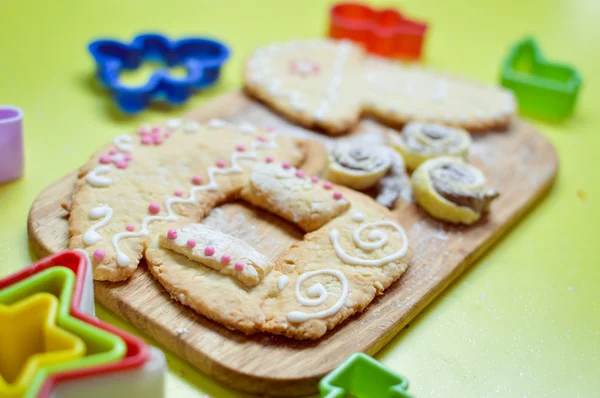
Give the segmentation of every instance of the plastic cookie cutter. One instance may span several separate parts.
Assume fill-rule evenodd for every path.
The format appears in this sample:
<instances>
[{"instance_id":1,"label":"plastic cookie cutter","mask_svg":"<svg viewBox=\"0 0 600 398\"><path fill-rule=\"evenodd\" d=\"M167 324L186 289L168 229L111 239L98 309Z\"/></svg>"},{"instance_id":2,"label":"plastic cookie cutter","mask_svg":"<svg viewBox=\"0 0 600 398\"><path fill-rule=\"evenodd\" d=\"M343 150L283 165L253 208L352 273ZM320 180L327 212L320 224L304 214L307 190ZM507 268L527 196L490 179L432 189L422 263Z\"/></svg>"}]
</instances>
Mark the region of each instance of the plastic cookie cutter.
<instances>
[{"instance_id":1,"label":"plastic cookie cutter","mask_svg":"<svg viewBox=\"0 0 600 398\"><path fill-rule=\"evenodd\" d=\"M408 392L408 381L394 373L382 364L368 355L361 353L354 353L335 369L327 375L320 381L319 386L321 397L326 398L340 398L349 397L372 398L413 398Z\"/></svg>"},{"instance_id":2,"label":"plastic cookie cutter","mask_svg":"<svg viewBox=\"0 0 600 398\"><path fill-rule=\"evenodd\" d=\"M338 3L330 9L330 22L329 37L336 39L348 39L362 44L370 53L391 58L400 58L412 60L417 60L421 58L426 33L428 29L428 24L423 22L407 18L395 9L383 9L379 11L361 3Z\"/></svg>"},{"instance_id":3,"label":"plastic cookie cutter","mask_svg":"<svg viewBox=\"0 0 600 398\"><path fill-rule=\"evenodd\" d=\"M10 305L0 304L0 366L0 397L21 397L39 370L45 366L69 361L82 357L85 352L86 347L83 341L78 337L57 326L56 321L59 302L55 296L47 293L38 293Z\"/></svg>"},{"instance_id":4,"label":"plastic cookie cutter","mask_svg":"<svg viewBox=\"0 0 600 398\"><path fill-rule=\"evenodd\" d=\"M148 346L141 340L94 317L93 283L88 256L83 252L67 251L45 258L17 273L0 280L0 304L9 305L37 294L49 294L57 298L60 303L58 313L58 325L81 338L84 342L87 350L85 357L44 367L37 372L28 388L22 396L26 398L46 398L53 397L70 398L81 397L81 391L86 391L86 398L113 396L125 396L140 392L146 397L158 398L164 395L163 380L165 368L165 359L161 351Z\"/></svg>"},{"instance_id":5,"label":"plastic cookie cutter","mask_svg":"<svg viewBox=\"0 0 600 398\"><path fill-rule=\"evenodd\" d=\"M23 139L22 126L23 112L19 107L8 105L0 105L0 183L17 179L22 176L24 163L23 154Z\"/></svg>"},{"instance_id":6,"label":"plastic cookie cutter","mask_svg":"<svg viewBox=\"0 0 600 398\"><path fill-rule=\"evenodd\" d=\"M512 47L502 66L501 75L501 84L505 87L512 90L517 98L521 112L536 117L553 120L559 120L565 118L571 114L575 106L580 88L582 84L582 79L576 69L570 66L558 63L550 62L543 57L541 51L533 38L526 38Z\"/></svg>"},{"instance_id":7,"label":"plastic cookie cutter","mask_svg":"<svg viewBox=\"0 0 600 398\"><path fill-rule=\"evenodd\" d=\"M91 42L88 48L96 63L96 74L98 79L111 93L119 108L126 113L137 113L146 108L151 102L162 100L174 105L182 104L195 92L212 85L217 81L222 66L230 56L230 49L220 41L199 37L191 37L173 41L160 34L143 34L135 37L131 44L109 39L102 39ZM130 86L123 84L119 76L120 72L127 70L135 70L148 61L160 62L168 67L183 66L187 72L185 77L172 77L166 68L155 71L146 83L140 86Z\"/></svg>"}]
</instances>

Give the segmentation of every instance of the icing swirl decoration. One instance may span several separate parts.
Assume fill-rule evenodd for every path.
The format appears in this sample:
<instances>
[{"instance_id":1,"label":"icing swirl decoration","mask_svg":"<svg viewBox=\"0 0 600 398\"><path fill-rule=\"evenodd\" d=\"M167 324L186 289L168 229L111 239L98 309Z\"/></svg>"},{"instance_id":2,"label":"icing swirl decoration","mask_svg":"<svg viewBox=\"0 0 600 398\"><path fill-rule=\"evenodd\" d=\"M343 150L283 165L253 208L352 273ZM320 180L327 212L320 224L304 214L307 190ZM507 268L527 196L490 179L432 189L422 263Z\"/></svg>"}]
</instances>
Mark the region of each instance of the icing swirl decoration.
<instances>
[{"instance_id":1,"label":"icing swirl decoration","mask_svg":"<svg viewBox=\"0 0 600 398\"><path fill-rule=\"evenodd\" d=\"M324 269L320 270L304 272L297 280L295 290L295 296L298 302L304 306L314 307L324 303L330 295L327 289L320 283L313 284L306 291L307 297L304 296L300 290L302 284L307 280L315 276L322 275L330 275L339 280L342 286L342 294L335 304L324 310L313 313L308 313L300 311L293 311L288 313L287 317L290 322L297 323L316 318L324 318L333 315L341 309L347 298L349 292L347 279L343 273L337 270L329 269Z\"/></svg>"},{"instance_id":2,"label":"icing swirl decoration","mask_svg":"<svg viewBox=\"0 0 600 398\"><path fill-rule=\"evenodd\" d=\"M84 244L88 246L96 243L102 239L102 235L97 232L97 230L105 226L111 219L113 214L113 210L110 206L106 205L102 205L91 209L88 215L90 219L95 220L102 218L102 220L97 223L93 225L85 232L83 236L83 240Z\"/></svg>"},{"instance_id":3,"label":"icing swirl decoration","mask_svg":"<svg viewBox=\"0 0 600 398\"><path fill-rule=\"evenodd\" d=\"M486 180L482 171L458 158L441 157L426 161L415 170L412 177L412 183L416 200L428 213L434 217L445 221L470 224L478 220L483 212L489 210L491 202L500 195L497 190L486 188Z\"/></svg>"},{"instance_id":4,"label":"icing swirl decoration","mask_svg":"<svg viewBox=\"0 0 600 398\"><path fill-rule=\"evenodd\" d=\"M87 182L94 187L107 187L112 183L112 179L108 177L101 176L101 174L105 174L111 171L111 167L107 165L100 165L95 168L89 172L86 176L86 182Z\"/></svg>"},{"instance_id":5,"label":"icing swirl decoration","mask_svg":"<svg viewBox=\"0 0 600 398\"><path fill-rule=\"evenodd\" d=\"M391 165L391 160L389 154L385 148L381 147L368 147L362 146L345 144L347 145L340 145L333 150L329 156L325 172L325 179L335 183L349 187L358 190L364 190L376 184L387 172Z\"/></svg>"},{"instance_id":6,"label":"icing swirl decoration","mask_svg":"<svg viewBox=\"0 0 600 398\"><path fill-rule=\"evenodd\" d=\"M408 239L402 227L395 223L390 221L379 221L361 225L361 226L353 231L353 242L359 248L367 252L383 248L388 242L388 236L381 230L376 227L390 227L395 230L402 238L402 246L394 253L378 259L368 259L356 257L349 254L341 247L339 239L340 235L338 230L334 229L330 231L329 236L338 257L346 264L355 265L378 267L399 259L406 255L408 248ZM370 231L367 235L368 242L364 240L361 236L364 231L372 228L377 228Z\"/></svg>"},{"instance_id":7,"label":"icing swirl decoration","mask_svg":"<svg viewBox=\"0 0 600 398\"><path fill-rule=\"evenodd\" d=\"M443 125L430 123L413 122L406 125L399 137L393 132L391 136L392 145L403 157L408 168L412 170L428 159L441 156L453 156L466 158L471 142L470 135L465 129L449 127Z\"/></svg>"}]
</instances>

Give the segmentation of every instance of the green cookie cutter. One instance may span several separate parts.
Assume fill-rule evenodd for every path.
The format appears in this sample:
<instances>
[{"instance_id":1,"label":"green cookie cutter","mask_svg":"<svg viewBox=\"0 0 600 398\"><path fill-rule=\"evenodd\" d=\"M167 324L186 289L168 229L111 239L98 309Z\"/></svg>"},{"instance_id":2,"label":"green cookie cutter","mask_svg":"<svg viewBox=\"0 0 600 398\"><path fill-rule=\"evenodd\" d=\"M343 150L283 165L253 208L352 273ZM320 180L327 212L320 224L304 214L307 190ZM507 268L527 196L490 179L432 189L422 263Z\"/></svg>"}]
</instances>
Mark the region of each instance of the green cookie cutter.
<instances>
[{"instance_id":1,"label":"green cookie cutter","mask_svg":"<svg viewBox=\"0 0 600 398\"><path fill-rule=\"evenodd\" d=\"M70 311L73 292L76 278L74 272L68 268L61 266L54 266L5 288L0 291L0 303L9 305L38 292L47 292L57 297L60 301L58 312L57 322L60 327L80 337L86 345L86 355L79 359L49 366L37 374L25 397L32 398L36 396L47 375L64 371L100 365L117 361L125 356L127 348L125 343L121 338L71 316Z\"/></svg>"},{"instance_id":2,"label":"green cookie cutter","mask_svg":"<svg viewBox=\"0 0 600 398\"><path fill-rule=\"evenodd\" d=\"M335 369L327 375L320 381L319 386L320 393L322 398L343 398L347 397L368 398L413 398L408 392L408 381L396 374L379 362L366 354L360 353L354 353Z\"/></svg>"},{"instance_id":3,"label":"green cookie cutter","mask_svg":"<svg viewBox=\"0 0 600 398\"><path fill-rule=\"evenodd\" d=\"M572 114L582 82L582 78L576 69L570 66L549 61L544 58L539 47L533 38L525 38L512 47L502 66L501 75L501 85L513 91L518 100L520 113L538 118L557 121L565 118Z\"/></svg>"}]
</instances>

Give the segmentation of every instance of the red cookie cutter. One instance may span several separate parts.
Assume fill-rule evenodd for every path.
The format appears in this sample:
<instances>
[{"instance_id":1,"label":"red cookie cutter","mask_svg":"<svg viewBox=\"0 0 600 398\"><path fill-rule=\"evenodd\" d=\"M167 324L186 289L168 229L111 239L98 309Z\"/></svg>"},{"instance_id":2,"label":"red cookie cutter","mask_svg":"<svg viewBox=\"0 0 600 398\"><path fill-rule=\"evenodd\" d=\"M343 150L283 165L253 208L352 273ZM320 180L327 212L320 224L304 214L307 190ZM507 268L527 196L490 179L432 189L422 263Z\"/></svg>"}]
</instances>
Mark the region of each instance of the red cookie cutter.
<instances>
[{"instance_id":1,"label":"red cookie cutter","mask_svg":"<svg viewBox=\"0 0 600 398\"><path fill-rule=\"evenodd\" d=\"M377 10L360 3L340 3L333 6L330 11L330 22L329 37L336 39L348 39L362 44L371 53L384 57L417 60L421 58L424 41L428 27L427 23L407 18L395 9L387 9Z\"/></svg>"}]
</instances>

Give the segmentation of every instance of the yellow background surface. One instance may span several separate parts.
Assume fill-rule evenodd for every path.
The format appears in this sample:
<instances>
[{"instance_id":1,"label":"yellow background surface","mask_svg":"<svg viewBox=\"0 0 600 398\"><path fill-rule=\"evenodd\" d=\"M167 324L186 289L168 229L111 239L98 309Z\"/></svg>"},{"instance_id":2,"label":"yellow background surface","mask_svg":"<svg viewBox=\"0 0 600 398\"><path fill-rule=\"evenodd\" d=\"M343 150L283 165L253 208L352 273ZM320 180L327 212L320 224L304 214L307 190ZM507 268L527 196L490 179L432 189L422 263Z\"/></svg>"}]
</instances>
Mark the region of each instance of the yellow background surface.
<instances>
[{"instance_id":1,"label":"yellow background surface","mask_svg":"<svg viewBox=\"0 0 600 398\"><path fill-rule=\"evenodd\" d=\"M585 80L574 117L560 124L534 123L556 145L560 158L559 176L550 194L476 264L376 356L410 381L410 391L421 397L460 396L534 397L539 396L597 396L600 371L600 265L597 260L600 185L598 181L600 142L600 0L534 0L474 1L409 0L396 3L408 13L431 22L424 62L437 68L463 73L490 83L497 81L498 68L510 45L527 34L534 34L547 57L576 65ZM322 36L326 28L328 2L307 0L239 1L157 0L0 0L0 103L19 105L25 112L26 173L20 181L0 186L0 277L31 263L26 231L27 214L32 201L45 186L81 165L95 150L116 134L130 131L142 121L153 121L182 113L240 85L242 62L254 47L273 41ZM226 41L234 51L218 86L194 97L184 108L172 110L153 108L134 118L118 115L106 94L93 87L93 65L86 50L87 43L100 35L129 40L138 32L157 30L176 37L189 34L210 35ZM168 397L233 397L242 395L219 384L169 354ZM99 316L118 325L126 326L100 308Z\"/></svg>"}]
</instances>

